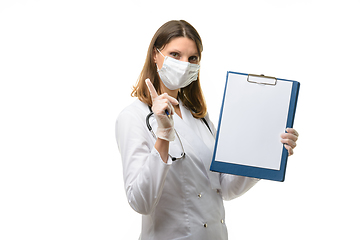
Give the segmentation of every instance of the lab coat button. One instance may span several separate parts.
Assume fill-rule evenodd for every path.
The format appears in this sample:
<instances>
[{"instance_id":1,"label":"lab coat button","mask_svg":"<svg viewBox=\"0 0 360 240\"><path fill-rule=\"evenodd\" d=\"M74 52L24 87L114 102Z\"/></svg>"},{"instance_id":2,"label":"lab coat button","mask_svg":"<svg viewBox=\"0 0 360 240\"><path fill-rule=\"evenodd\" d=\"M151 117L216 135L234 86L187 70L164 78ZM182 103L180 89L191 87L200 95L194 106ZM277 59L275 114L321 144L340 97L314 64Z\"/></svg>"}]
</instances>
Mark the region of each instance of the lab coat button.
<instances>
[{"instance_id":1,"label":"lab coat button","mask_svg":"<svg viewBox=\"0 0 360 240\"><path fill-rule=\"evenodd\" d=\"M220 222L223 224L224 222L224 220L222 218Z\"/></svg>"},{"instance_id":2,"label":"lab coat button","mask_svg":"<svg viewBox=\"0 0 360 240\"><path fill-rule=\"evenodd\" d=\"M201 198L203 196L200 194L198 194L198 197Z\"/></svg>"},{"instance_id":3,"label":"lab coat button","mask_svg":"<svg viewBox=\"0 0 360 240\"><path fill-rule=\"evenodd\" d=\"M207 223L206 224L205 222L204 227L207 228Z\"/></svg>"}]
</instances>

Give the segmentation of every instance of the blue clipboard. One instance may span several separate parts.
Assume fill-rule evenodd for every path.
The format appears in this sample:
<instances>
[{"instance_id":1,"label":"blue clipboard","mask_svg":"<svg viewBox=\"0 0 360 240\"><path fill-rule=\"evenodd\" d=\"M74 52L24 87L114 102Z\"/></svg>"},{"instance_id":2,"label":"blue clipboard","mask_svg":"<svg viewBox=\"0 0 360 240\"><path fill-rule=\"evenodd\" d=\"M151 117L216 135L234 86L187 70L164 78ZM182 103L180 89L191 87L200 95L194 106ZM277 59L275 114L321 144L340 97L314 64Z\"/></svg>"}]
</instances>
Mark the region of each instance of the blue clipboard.
<instances>
[{"instance_id":1,"label":"blue clipboard","mask_svg":"<svg viewBox=\"0 0 360 240\"><path fill-rule=\"evenodd\" d=\"M280 141L280 134L284 132L287 127L292 128L293 126L295 113L300 86L300 82L260 75L256 75L233 72L229 71L227 75L222 105L219 118L217 135L210 170L212 171L262 179L278 181L284 181L288 152Z\"/></svg>"}]
</instances>

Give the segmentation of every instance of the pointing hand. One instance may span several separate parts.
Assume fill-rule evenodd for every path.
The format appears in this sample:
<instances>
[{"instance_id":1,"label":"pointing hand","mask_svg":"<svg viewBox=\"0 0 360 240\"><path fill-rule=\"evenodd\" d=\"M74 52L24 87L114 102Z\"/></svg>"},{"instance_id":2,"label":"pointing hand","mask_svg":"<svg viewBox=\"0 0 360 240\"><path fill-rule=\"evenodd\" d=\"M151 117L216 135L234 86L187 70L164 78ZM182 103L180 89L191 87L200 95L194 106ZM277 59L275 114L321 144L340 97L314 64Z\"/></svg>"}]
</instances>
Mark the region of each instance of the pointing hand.
<instances>
[{"instance_id":1,"label":"pointing hand","mask_svg":"<svg viewBox=\"0 0 360 240\"><path fill-rule=\"evenodd\" d=\"M146 79L145 81L150 93L152 101L152 110L156 119L158 124L158 128L156 133L157 137L169 141L173 141L175 138L174 123L172 115L174 114L174 110L173 105L177 105L179 104L177 100L166 93L158 95L153 85L150 80L151 79ZM169 113L170 117L164 112L166 111Z\"/></svg>"}]
</instances>

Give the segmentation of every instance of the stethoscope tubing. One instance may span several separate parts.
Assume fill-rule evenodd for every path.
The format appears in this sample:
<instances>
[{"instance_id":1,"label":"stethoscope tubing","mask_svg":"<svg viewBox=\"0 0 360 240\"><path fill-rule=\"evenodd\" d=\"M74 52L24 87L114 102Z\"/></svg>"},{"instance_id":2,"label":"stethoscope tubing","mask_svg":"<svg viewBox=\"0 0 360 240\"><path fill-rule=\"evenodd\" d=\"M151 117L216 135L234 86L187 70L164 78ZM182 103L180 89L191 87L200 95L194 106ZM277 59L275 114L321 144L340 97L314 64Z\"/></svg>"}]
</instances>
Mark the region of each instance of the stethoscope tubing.
<instances>
[{"instance_id":1,"label":"stethoscope tubing","mask_svg":"<svg viewBox=\"0 0 360 240\"><path fill-rule=\"evenodd\" d=\"M181 159L185 157L185 153L183 145L181 140L176 130L174 128L176 136L179 140L180 146L181 144L182 153L180 157L178 158L174 157L169 153L167 154L171 157L172 161L175 161ZM150 112L146 117L146 124L148 129L151 133L155 140L157 137L152 128L150 124L150 117L154 114L150 107Z\"/></svg>"}]
</instances>

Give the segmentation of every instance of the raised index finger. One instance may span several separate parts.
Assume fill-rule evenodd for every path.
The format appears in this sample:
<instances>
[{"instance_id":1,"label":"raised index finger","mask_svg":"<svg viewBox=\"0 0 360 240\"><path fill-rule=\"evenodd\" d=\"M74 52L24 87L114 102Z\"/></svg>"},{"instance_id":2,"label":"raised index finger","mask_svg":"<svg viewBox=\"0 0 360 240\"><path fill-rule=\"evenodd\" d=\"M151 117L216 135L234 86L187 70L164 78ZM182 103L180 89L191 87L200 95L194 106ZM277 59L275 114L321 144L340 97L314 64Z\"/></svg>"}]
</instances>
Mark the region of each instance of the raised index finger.
<instances>
[{"instance_id":1,"label":"raised index finger","mask_svg":"<svg viewBox=\"0 0 360 240\"><path fill-rule=\"evenodd\" d=\"M145 81L150 93L152 99L156 98L157 96L158 98L158 95L154 87L149 78L148 77Z\"/></svg>"}]
</instances>

